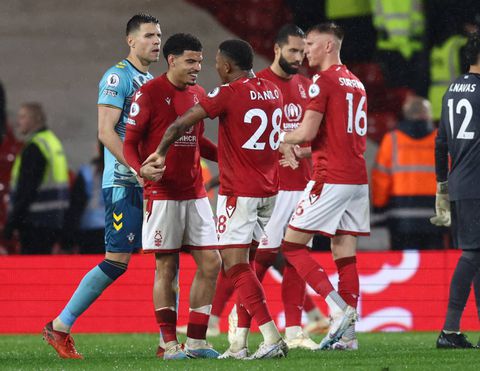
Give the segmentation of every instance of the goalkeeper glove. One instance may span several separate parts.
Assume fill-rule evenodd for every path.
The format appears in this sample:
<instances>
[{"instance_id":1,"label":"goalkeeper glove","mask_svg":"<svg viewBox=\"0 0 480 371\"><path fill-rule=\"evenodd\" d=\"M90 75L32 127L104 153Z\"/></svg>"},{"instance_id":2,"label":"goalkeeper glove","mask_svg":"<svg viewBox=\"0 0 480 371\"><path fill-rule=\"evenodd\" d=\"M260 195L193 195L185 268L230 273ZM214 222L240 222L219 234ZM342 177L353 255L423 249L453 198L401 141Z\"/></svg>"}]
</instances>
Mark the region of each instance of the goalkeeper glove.
<instances>
[{"instance_id":1,"label":"goalkeeper glove","mask_svg":"<svg viewBox=\"0 0 480 371\"><path fill-rule=\"evenodd\" d=\"M438 182L437 185L436 199L435 204L436 214L434 217L430 218L430 222L434 225L441 227L449 227L451 224L451 215L449 198L448 191L448 182L446 181L444 182Z\"/></svg>"}]
</instances>

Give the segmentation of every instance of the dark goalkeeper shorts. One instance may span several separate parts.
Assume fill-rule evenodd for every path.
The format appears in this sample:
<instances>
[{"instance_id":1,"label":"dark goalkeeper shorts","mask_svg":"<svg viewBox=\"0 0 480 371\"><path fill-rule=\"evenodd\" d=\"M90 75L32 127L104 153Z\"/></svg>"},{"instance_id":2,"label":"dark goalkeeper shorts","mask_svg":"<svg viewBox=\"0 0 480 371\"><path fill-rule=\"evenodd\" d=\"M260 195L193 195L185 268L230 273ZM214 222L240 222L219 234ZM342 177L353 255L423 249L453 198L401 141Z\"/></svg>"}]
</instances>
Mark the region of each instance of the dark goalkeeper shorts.
<instances>
[{"instance_id":1,"label":"dark goalkeeper shorts","mask_svg":"<svg viewBox=\"0 0 480 371\"><path fill-rule=\"evenodd\" d=\"M459 200L451 202L451 219L452 221L451 228L454 246L463 250L480 250L480 199L473 199L469 200Z\"/></svg>"}]
</instances>

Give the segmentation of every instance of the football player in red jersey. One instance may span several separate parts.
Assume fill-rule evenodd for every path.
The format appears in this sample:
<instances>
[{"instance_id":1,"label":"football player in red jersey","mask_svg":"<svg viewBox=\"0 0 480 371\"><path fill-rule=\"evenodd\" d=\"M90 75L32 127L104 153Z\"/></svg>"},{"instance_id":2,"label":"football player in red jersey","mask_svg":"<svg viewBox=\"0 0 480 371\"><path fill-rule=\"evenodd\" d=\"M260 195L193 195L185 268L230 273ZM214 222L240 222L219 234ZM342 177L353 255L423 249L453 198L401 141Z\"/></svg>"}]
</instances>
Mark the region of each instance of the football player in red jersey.
<instances>
[{"instance_id":1,"label":"football player in red jersey","mask_svg":"<svg viewBox=\"0 0 480 371\"><path fill-rule=\"evenodd\" d=\"M307 91L311 81L298 73L304 57L305 35L303 31L295 25L287 24L278 31L274 48L275 58L271 66L257 73L257 76L271 81L279 87L282 93L284 102L283 110L282 131L290 132L298 127L302 120L308 101ZM272 216L265 229L265 234L262 238L255 258L256 262L255 267L256 273L261 282L267 270L274 262L291 215L294 211L306 185L311 178L310 143L305 143L301 146L296 146L295 151L298 162L298 168L293 169L289 166L283 166L279 168L280 185L276 203ZM303 333L301 326L302 306L315 324L323 329L328 329L329 322L315 305L311 297L305 295L305 282L297 273L294 267L286 261L283 272L282 289L282 299L284 304L286 325L285 332L285 339L290 349L297 348L316 349L317 345Z\"/></svg>"},{"instance_id":2,"label":"football player in red jersey","mask_svg":"<svg viewBox=\"0 0 480 371\"><path fill-rule=\"evenodd\" d=\"M214 220L201 175L200 156L216 161L216 147L210 142L210 153L205 153L207 139L203 137L203 122L200 118L185 134L174 143L163 167L142 167L142 161L155 150L170 123L198 102L205 94L204 90L195 83L201 68L202 56L202 45L196 37L188 34L175 34L168 39L162 50L168 64L168 72L146 84L137 93L130 110L124 147L124 155L129 165L146 180L144 188L144 215L142 231L142 244L144 252L155 252L156 272L153 294L155 313L165 344L164 359L216 358L220 355L206 342L206 331L217 278L221 262L218 251ZM178 253L182 248L189 249L197 265L197 270L190 292L190 310L186 344L184 350L178 342L176 335L176 298L174 284L177 275Z\"/></svg>"},{"instance_id":3,"label":"football player in red jersey","mask_svg":"<svg viewBox=\"0 0 480 371\"><path fill-rule=\"evenodd\" d=\"M253 62L253 52L249 44L241 40L228 40L220 44L216 59L216 67L223 84L212 91L195 106L173 123L165 133L156 151L144 162L145 166L161 168L164 164L169 147L198 121L206 117L219 117L219 161L220 185L217 209L217 233L225 275L231 279L238 295L239 301L257 322L265 340L250 359L282 357L286 356L288 349L277 329L266 304L263 289L249 262L249 252L254 238L254 230L257 225L264 227L271 215L278 190L278 168L276 164L278 160L279 135L282 116L282 96L277 86L267 80L256 78L251 70ZM247 327L242 335L237 337L238 342L232 344L221 358L247 358Z\"/></svg>"},{"instance_id":4,"label":"football player in red jersey","mask_svg":"<svg viewBox=\"0 0 480 371\"><path fill-rule=\"evenodd\" d=\"M257 73L257 77L267 79L279 87L283 97L283 118L281 126L283 131L292 131L297 128L302 119L308 100L307 92L311 81L298 73L304 57L305 34L297 25L287 24L280 29L277 35L274 46L275 58L270 66ZM262 237L255 256L255 269L258 279L262 282L269 267L273 265L280 249L280 245L290 218L301 196L306 185L310 179L311 165L309 143L297 149L302 155L297 161L293 155L295 169L284 167L279 167L279 191L271 218L265 228L265 233ZM298 348L315 349L319 346L303 333L301 326L302 309L305 301L308 308L308 315L315 318L315 323L324 329L328 329L329 322L317 308L311 298L305 296L305 281L299 276L294 268L287 262L283 269L282 292L286 321L285 338L289 349ZM217 288L211 313L219 317L231 293L231 282L221 273L217 282ZM230 336L236 333L235 323L238 323L238 328L250 328L251 316L240 306L229 315L229 339L231 343L236 340ZM238 320L231 320L236 315ZM323 321L317 320L319 316ZM240 329L239 334L244 331Z\"/></svg>"},{"instance_id":5,"label":"football player in red jersey","mask_svg":"<svg viewBox=\"0 0 480 371\"><path fill-rule=\"evenodd\" d=\"M340 51L344 33L335 23L324 23L313 27L307 32L306 53L310 67L318 67L318 73L309 89L310 100L300 127L292 132L282 132L280 141L291 145L312 141L313 170L312 179L308 184L291 220L281 247L286 258L313 289L324 297L333 313L338 313L327 335L320 344L321 349L331 348L356 349L358 345L353 325L357 315L355 310L359 294L359 281L356 266L356 253L357 235L369 235L369 209L368 182L364 154L366 147L367 119L367 105L364 85L340 62ZM335 291L322 267L311 257L306 245L314 233L320 233L331 237L331 247L339 275L339 292Z\"/></svg>"}]
</instances>

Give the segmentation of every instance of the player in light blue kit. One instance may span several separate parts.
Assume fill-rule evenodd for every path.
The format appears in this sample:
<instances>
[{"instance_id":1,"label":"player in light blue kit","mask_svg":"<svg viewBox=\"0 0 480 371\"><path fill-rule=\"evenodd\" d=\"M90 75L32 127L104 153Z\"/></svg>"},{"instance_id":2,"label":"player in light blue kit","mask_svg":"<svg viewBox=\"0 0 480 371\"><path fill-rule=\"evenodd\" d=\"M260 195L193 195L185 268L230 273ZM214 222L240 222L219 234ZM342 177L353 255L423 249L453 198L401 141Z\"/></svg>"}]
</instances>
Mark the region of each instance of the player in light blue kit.
<instances>
[{"instance_id":1,"label":"player in light blue kit","mask_svg":"<svg viewBox=\"0 0 480 371\"><path fill-rule=\"evenodd\" d=\"M102 78L99 85L98 112L98 137L105 146L105 168L103 176L103 193L105 201L105 246L106 250L105 259L85 275L70 300L57 318L47 324L43 331L44 338L57 352L61 358L83 358L76 350L70 330L76 320L101 294L105 289L126 271L132 252L141 247L142 215L142 181L129 168L123 156L123 141L131 103L139 87L154 77L148 71L150 64L159 60L160 55L161 31L158 19L148 14L137 14L128 21L126 31L126 40L130 49L128 57L109 69Z\"/></svg>"}]
</instances>

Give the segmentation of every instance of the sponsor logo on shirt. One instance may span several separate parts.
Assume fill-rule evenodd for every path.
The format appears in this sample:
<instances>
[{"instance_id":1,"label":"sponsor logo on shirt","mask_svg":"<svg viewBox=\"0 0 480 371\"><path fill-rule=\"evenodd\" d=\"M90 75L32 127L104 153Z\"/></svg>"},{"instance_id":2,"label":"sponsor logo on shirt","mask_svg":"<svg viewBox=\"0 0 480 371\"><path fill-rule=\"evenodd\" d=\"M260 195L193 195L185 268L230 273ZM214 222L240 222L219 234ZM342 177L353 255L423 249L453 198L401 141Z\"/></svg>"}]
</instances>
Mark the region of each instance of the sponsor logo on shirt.
<instances>
[{"instance_id":1,"label":"sponsor logo on shirt","mask_svg":"<svg viewBox=\"0 0 480 371\"><path fill-rule=\"evenodd\" d=\"M106 89L103 91L103 95L108 96L116 97L119 94L115 91L110 89Z\"/></svg>"},{"instance_id":2,"label":"sponsor logo on shirt","mask_svg":"<svg viewBox=\"0 0 480 371\"><path fill-rule=\"evenodd\" d=\"M300 104L290 103L284 105L284 114L286 119L290 122L299 122L302 116L302 108Z\"/></svg>"},{"instance_id":3,"label":"sponsor logo on shirt","mask_svg":"<svg viewBox=\"0 0 480 371\"><path fill-rule=\"evenodd\" d=\"M107 85L112 87L116 87L118 86L120 82L120 78L117 74L113 73L107 77Z\"/></svg>"},{"instance_id":4,"label":"sponsor logo on shirt","mask_svg":"<svg viewBox=\"0 0 480 371\"><path fill-rule=\"evenodd\" d=\"M174 145L176 146L185 147L193 147L197 145L197 138L196 134L192 133L194 132L194 127L192 126L186 131L184 135L177 140Z\"/></svg>"}]
</instances>

